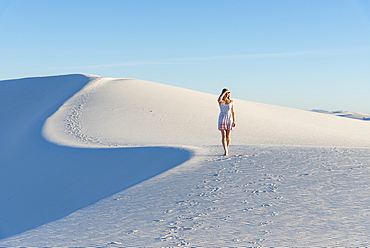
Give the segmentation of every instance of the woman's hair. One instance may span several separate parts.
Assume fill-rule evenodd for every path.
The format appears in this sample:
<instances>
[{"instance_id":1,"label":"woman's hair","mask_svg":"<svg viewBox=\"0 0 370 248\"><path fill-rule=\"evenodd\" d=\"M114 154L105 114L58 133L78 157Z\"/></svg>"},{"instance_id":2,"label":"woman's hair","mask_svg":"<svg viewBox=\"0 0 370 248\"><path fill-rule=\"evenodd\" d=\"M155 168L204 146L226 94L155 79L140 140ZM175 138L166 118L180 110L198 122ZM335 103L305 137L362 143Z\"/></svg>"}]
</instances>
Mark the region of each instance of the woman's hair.
<instances>
[{"instance_id":1,"label":"woman's hair","mask_svg":"<svg viewBox=\"0 0 370 248\"><path fill-rule=\"evenodd\" d=\"M221 93L221 95L225 93L225 92L229 90L226 88L224 88Z\"/></svg>"},{"instance_id":2,"label":"woman's hair","mask_svg":"<svg viewBox=\"0 0 370 248\"><path fill-rule=\"evenodd\" d=\"M230 94L227 95L227 93L223 98L222 100L230 100ZM227 91L229 90L226 88L224 88L221 93L220 96L221 96Z\"/></svg>"}]
</instances>

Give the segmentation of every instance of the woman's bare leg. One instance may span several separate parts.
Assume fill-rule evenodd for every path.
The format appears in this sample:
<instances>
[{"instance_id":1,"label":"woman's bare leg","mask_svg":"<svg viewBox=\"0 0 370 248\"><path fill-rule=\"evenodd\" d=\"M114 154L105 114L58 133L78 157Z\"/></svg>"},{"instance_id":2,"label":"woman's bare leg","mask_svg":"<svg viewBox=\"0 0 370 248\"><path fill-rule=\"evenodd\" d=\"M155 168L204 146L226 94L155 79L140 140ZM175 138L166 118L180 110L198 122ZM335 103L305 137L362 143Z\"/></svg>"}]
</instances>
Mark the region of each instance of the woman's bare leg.
<instances>
[{"instance_id":1,"label":"woman's bare leg","mask_svg":"<svg viewBox=\"0 0 370 248\"><path fill-rule=\"evenodd\" d=\"M226 136L227 148L229 146L231 139L230 135L231 137L231 130L226 130Z\"/></svg>"},{"instance_id":2,"label":"woman's bare leg","mask_svg":"<svg viewBox=\"0 0 370 248\"><path fill-rule=\"evenodd\" d=\"M228 131L225 130L220 130L222 135L222 143L224 150L224 156L227 156L228 154L228 148L226 132Z\"/></svg>"}]
</instances>

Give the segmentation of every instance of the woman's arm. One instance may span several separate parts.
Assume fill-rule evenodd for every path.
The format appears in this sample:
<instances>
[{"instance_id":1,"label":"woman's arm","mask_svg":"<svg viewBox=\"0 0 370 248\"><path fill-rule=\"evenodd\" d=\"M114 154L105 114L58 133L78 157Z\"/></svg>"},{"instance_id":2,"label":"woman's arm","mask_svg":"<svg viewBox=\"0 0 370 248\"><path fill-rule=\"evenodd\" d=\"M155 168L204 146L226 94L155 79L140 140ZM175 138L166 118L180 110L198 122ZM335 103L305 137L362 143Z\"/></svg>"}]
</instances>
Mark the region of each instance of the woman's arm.
<instances>
[{"instance_id":1,"label":"woman's arm","mask_svg":"<svg viewBox=\"0 0 370 248\"><path fill-rule=\"evenodd\" d=\"M220 103L225 95L226 94L230 91L226 91L220 95L218 99L219 104Z\"/></svg>"},{"instance_id":2,"label":"woman's arm","mask_svg":"<svg viewBox=\"0 0 370 248\"><path fill-rule=\"evenodd\" d=\"M233 125L235 128L236 124L235 116L234 105L234 101L232 101L231 113L232 113L233 121Z\"/></svg>"}]
</instances>

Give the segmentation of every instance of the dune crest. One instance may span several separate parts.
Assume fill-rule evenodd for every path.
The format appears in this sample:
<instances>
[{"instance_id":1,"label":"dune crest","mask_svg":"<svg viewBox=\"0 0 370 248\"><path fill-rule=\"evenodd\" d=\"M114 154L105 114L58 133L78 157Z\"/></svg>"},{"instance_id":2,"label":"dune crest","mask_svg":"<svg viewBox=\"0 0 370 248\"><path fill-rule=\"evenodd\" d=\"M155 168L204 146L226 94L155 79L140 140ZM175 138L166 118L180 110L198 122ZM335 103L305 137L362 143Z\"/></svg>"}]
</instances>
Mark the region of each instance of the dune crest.
<instances>
[{"instance_id":1,"label":"dune crest","mask_svg":"<svg viewBox=\"0 0 370 248\"><path fill-rule=\"evenodd\" d=\"M217 127L218 107L215 95L180 88L136 79L119 79L94 77L82 90L77 93L46 121L43 133L48 140L62 145L82 147L101 147L143 145L219 145L220 139ZM240 100L235 100L237 126L232 135L232 144L241 145L290 145L370 147L370 132L369 123L348 119L343 119L302 110Z\"/></svg>"}]
</instances>

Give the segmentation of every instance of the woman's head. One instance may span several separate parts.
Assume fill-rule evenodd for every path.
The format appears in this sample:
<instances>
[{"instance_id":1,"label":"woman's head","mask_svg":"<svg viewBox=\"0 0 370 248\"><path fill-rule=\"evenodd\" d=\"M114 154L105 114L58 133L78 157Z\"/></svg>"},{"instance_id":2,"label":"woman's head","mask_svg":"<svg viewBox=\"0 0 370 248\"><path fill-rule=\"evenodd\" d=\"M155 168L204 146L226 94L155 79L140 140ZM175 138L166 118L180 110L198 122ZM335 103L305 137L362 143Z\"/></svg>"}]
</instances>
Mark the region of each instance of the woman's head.
<instances>
[{"instance_id":1,"label":"woman's head","mask_svg":"<svg viewBox=\"0 0 370 248\"><path fill-rule=\"evenodd\" d=\"M222 91L221 95L225 94L224 95L223 100L230 100L230 91L226 88L225 87ZM225 93L226 91L226 95Z\"/></svg>"}]
</instances>

